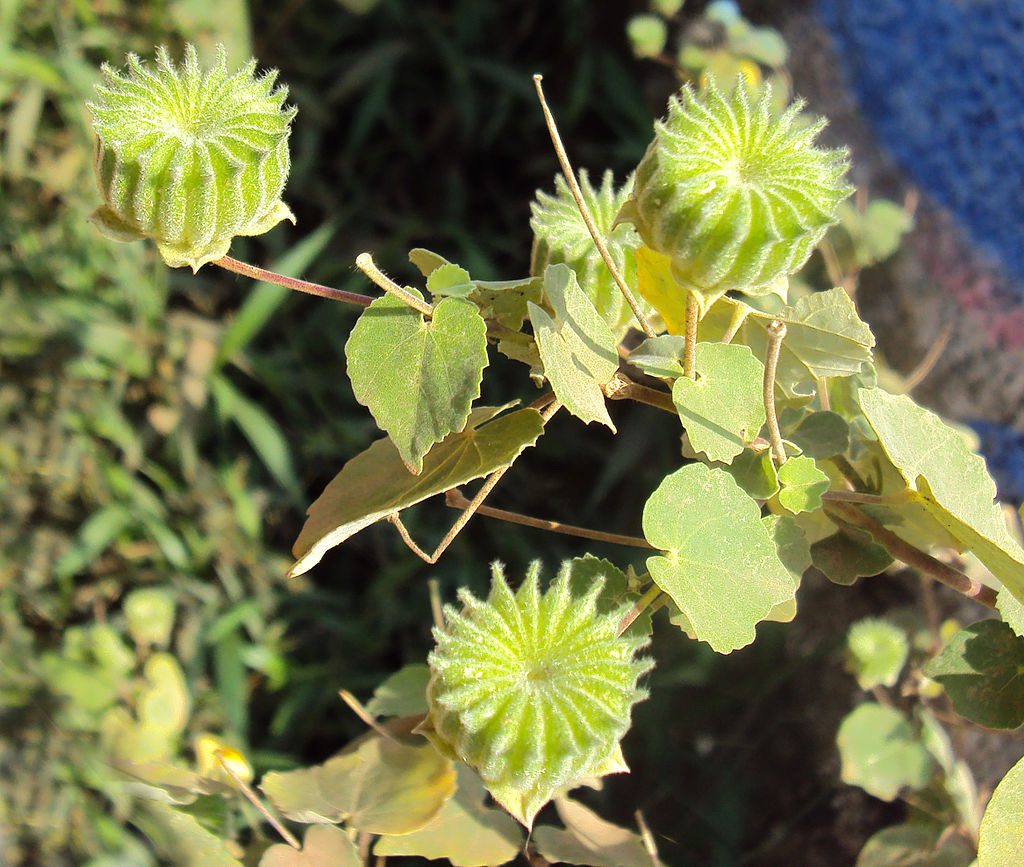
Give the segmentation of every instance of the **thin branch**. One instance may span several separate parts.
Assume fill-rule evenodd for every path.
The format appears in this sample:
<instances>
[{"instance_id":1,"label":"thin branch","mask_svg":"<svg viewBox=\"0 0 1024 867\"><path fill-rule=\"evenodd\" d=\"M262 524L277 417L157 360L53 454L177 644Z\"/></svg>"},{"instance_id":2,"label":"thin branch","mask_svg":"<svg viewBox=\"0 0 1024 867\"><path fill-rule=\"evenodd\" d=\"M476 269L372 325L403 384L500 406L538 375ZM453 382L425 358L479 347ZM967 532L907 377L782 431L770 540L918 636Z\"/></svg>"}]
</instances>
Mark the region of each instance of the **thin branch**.
<instances>
[{"instance_id":1,"label":"thin branch","mask_svg":"<svg viewBox=\"0 0 1024 867\"><path fill-rule=\"evenodd\" d=\"M611 400L632 400L664 411L674 415L679 415L671 395L667 392L645 386L632 380L618 372L613 378L603 389L605 396Z\"/></svg>"},{"instance_id":2,"label":"thin branch","mask_svg":"<svg viewBox=\"0 0 1024 867\"><path fill-rule=\"evenodd\" d=\"M536 74L533 78L540 103L558 160L581 215L601 256L643 331L649 337L656 336L637 301L612 257L587 206L557 129L553 116L547 104L542 87L542 75Z\"/></svg>"},{"instance_id":3,"label":"thin branch","mask_svg":"<svg viewBox=\"0 0 1024 867\"><path fill-rule=\"evenodd\" d=\"M831 516L837 517L843 521L868 531L874 539L895 558L964 595L990 608L996 608L996 592L980 582L973 579L906 542L877 521L853 505L832 502L826 506L826 512Z\"/></svg>"},{"instance_id":4,"label":"thin branch","mask_svg":"<svg viewBox=\"0 0 1024 867\"><path fill-rule=\"evenodd\" d=\"M696 352L698 325L700 318L699 304L694 292L688 292L686 304L685 339L683 358L683 364L684 376L692 380L696 380Z\"/></svg>"},{"instance_id":5,"label":"thin branch","mask_svg":"<svg viewBox=\"0 0 1024 867\"><path fill-rule=\"evenodd\" d=\"M394 736L378 723L374 717L367 710L349 691L342 689L339 692L339 696L345 703L366 726L381 736L389 740L395 740Z\"/></svg>"},{"instance_id":6,"label":"thin branch","mask_svg":"<svg viewBox=\"0 0 1024 867\"><path fill-rule=\"evenodd\" d=\"M303 293L366 307L375 299L369 296L345 291L319 284L279 274L269 270L255 266L229 256L224 256L211 263L228 271L262 281L285 287Z\"/></svg>"},{"instance_id":7,"label":"thin branch","mask_svg":"<svg viewBox=\"0 0 1024 867\"><path fill-rule=\"evenodd\" d=\"M662 590L656 585L652 585L637 601L629 612L624 616L617 629L617 635L621 635L625 633L642 614L646 610L661 596Z\"/></svg>"},{"instance_id":8,"label":"thin branch","mask_svg":"<svg viewBox=\"0 0 1024 867\"><path fill-rule=\"evenodd\" d=\"M605 532L538 518L493 507L480 505L476 510L481 516L490 517L510 523L575 537L632 547L655 550L646 540L638 537ZM468 509L471 503L458 488L446 492L446 505L455 509Z\"/></svg>"},{"instance_id":9,"label":"thin branch","mask_svg":"<svg viewBox=\"0 0 1024 867\"><path fill-rule=\"evenodd\" d=\"M763 397L773 458L780 467L787 458L776 412L775 401L775 381L778 362L782 344L787 329L785 323L779 320L774 320L767 326L768 338L763 385Z\"/></svg>"},{"instance_id":10,"label":"thin branch","mask_svg":"<svg viewBox=\"0 0 1024 867\"><path fill-rule=\"evenodd\" d=\"M844 455L836 455L829 459L841 473L855 490L862 491L868 488L868 484L856 469Z\"/></svg>"},{"instance_id":11,"label":"thin branch","mask_svg":"<svg viewBox=\"0 0 1024 867\"><path fill-rule=\"evenodd\" d=\"M384 291L394 296L410 307L428 318L432 316L433 308L430 304L418 298L390 279L377 267L369 253L363 252L356 257L355 264L368 278Z\"/></svg>"},{"instance_id":12,"label":"thin branch","mask_svg":"<svg viewBox=\"0 0 1024 867\"><path fill-rule=\"evenodd\" d=\"M404 543L419 557L429 564L435 564L445 551L453 542L506 472L511 468L512 464L500 468L488 476L481 487L431 554L427 554L411 537L396 511L386 517L397 529ZM561 409L561 404L553 399L541 414L544 425ZM543 395L541 399L546 399L549 395Z\"/></svg>"},{"instance_id":13,"label":"thin branch","mask_svg":"<svg viewBox=\"0 0 1024 867\"><path fill-rule=\"evenodd\" d=\"M831 411L830 397L828 389L828 381L826 376L818 376L816 379L816 388L821 408L824 411Z\"/></svg>"},{"instance_id":14,"label":"thin branch","mask_svg":"<svg viewBox=\"0 0 1024 867\"><path fill-rule=\"evenodd\" d=\"M428 588L433 621L436 628L440 630L444 628L443 606L441 601L440 586L439 580L435 578L428 579Z\"/></svg>"},{"instance_id":15,"label":"thin branch","mask_svg":"<svg viewBox=\"0 0 1024 867\"><path fill-rule=\"evenodd\" d=\"M644 847L651 861L652 867L661 867L661 864L654 836L650 830L641 811L639 809L634 812L634 817L641 836Z\"/></svg>"},{"instance_id":16,"label":"thin branch","mask_svg":"<svg viewBox=\"0 0 1024 867\"><path fill-rule=\"evenodd\" d=\"M826 501L866 504L871 505L892 505L906 502L905 496L901 495L890 496L867 493L856 491L826 491L821 498Z\"/></svg>"},{"instance_id":17,"label":"thin branch","mask_svg":"<svg viewBox=\"0 0 1024 867\"><path fill-rule=\"evenodd\" d=\"M249 784L242 780L226 760L223 750L218 749L214 751L214 755L223 770L230 776L244 796L293 849L301 850L301 845L299 841L261 801Z\"/></svg>"},{"instance_id":18,"label":"thin branch","mask_svg":"<svg viewBox=\"0 0 1024 867\"><path fill-rule=\"evenodd\" d=\"M736 302L732 312L729 324L722 337L720 342L727 344L731 343L746 320L752 309L750 306L742 302Z\"/></svg>"},{"instance_id":19,"label":"thin branch","mask_svg":"<svg viewBox=\"0 0 1024 867\"><path fill-rule=\"evenodd\" d=\"M948 322L920 362L907 376L904 383L903 392L908 393L918 386L932 371L948 345L953 331L953 322Z\"/></svg>"}]
</instances>

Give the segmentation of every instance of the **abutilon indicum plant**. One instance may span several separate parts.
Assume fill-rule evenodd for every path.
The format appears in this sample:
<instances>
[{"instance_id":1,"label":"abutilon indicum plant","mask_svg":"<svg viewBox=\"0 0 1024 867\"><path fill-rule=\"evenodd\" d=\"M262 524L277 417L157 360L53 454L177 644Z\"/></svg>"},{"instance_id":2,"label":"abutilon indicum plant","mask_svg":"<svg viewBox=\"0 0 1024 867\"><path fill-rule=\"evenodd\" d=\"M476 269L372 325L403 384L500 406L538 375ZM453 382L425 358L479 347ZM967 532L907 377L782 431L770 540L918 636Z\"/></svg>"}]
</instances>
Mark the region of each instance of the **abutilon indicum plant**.
<instances>
[{"instance_id":1,"label":"abutilon indicum plant","mask_svg":"<svg viewBox=\"0 0 1024 867\"><path fill-rule=\"evenodd\" d=\"M905 790L947 784L956 767L925 704L945 687L958 713L994 728L1024 724L1024 685L1005 674L1024 657L1024 552L1006 520L983 462L956 430L906 396L879 388L870 333L843 287L815 292L789 286L851 194L846 153L815 144L823 122L808 117L798 102L779 113L769 92L744 78L680 90L634 175L619 186L608 172L596 188L585 173L574 174L536 77L562 175L533 205L534 248L526 277L499 282L480 280L439 253L415 248L408 256L424 277L419 287L397 285L364 252L355 263L383 295L356 295L269 272L226 255L233 236L263 233L291 214L281 198L289 166L288 135L295 114L272 73L258 77L254 61L231 73L223 54L205 71L190 47L178 66L160 49L155 66L129 56L127 72L105 69L94 103L100 205L95 224L116 240L152 239L170 267L212 265L366 308L347 339L346 356L354 393L386 435L347 461L313 505L295 547L291 576L308 572L331 549L374 523L389 522L415 555L434 564L475 512L557 532L566 525L482 506L486 497L560 412L616 430L610 405L630 399L682 435L678 464L649 495L640 517L644 537L622 535L617 528L569 528L576 537L648 549L645 572L586 555L567 561L546 587L536 562L516 589L496 563L485 600L464 591L437 616L434 650L390 679L365 708L349 697L371 732L320 766L264 775L260 789L274 808L265 815L287 841L262 853L265 866L295 863L289 844L316 864L362 864L355 842L372 840L375 856L418 855L463 864L501 864L516 858L528 829L532 857L596 864L658 864L654 833L615 829L614 855L589 830L610 827L568 796L571 789L629 769L620 744L654 661L642 655L655 619L724 655L754 642L759 622L793 620L801 577L812 567L840 584L883 572L897 559L995 613L954 636L917 683L922 712L911 719L897 705L866 702L844 722L839 741L845 780L889 801ZM1007 864L1019 828L1024 766L1018 765L998 788L982 821L965 809L934 833L960 842L982 866ZM850 665L865 690L894 685L908 658L907 638L890 625L870 621L850 635ZM524 405L479 406L483 375L493 350L525 364ZM425 551L402 523L402 510L442 494L461 513L437 547ZM194 773L175 777L176 791L222 792ZM127 770L157 787L167 785L167 771L138 766ZM533 822L551 800L567 829ZM310 826L301 844L279 818ZM459 488L483 479L472 499ZM259 798L242 780L230 778L252 800ZM968 572L948 552L971 558Z\"/></svg>"}]
</instances>

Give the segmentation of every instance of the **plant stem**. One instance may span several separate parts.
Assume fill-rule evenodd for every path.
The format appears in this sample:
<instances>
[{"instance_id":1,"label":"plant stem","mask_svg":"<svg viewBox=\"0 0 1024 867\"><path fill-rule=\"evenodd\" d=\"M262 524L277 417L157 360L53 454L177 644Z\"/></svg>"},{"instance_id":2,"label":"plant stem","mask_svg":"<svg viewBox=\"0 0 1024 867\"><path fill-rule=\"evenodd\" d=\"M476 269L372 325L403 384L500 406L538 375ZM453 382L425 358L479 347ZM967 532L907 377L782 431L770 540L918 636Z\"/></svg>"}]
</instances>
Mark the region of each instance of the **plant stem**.
<instances>
[{"instance_id":1,"label":"plant stem","mask_svg":"<svg viewBox=\"0 0 1024 867\"><path fill-rule=\"evenodd\" d=\"M377 267L369 253L363 252L356 257L355 264L365 275L381 289L397 298L410 307L428 318L432 316L433 308L430 304L418 298L397 284L389 278Z\"/></svg>"},{"instance_id":2,"label":"plant stem","mask_svg":"<svg viewBox=\"0 0 1024 867\"><path fill-rule=\"evenodd\" d=\"M773 458L780 467L787 458L775 408L775 381L781 346L787 330L785 323L779 320L774 320L767 326L768 340L766 352L763 386L763 398Z\"/></svg>"},{"instance_id":3,"label":"plant stem","mask_svg":"<svg viewBox=\"0 0 1024 867\"><path fill-rule=\"evenodd\" d=\"M837 455L830 458L831 461L853 487L857 490L863 490L869 486L855 468L844 455Z\"/></svg>"},{"instance_id":4,"label":"plant stem","mask_svg":"<svg viewBox=\"0 0 1024 867\"><path fill-rule=\"evenodd\" d=\"M828 381L826 376L816 377L816 388L822 412L823 411L831 411L830 396L828 390Z\"/></svg>"},{"instance_id":5,"label":"plant stem","mask_svg":"<svg viewBox=\"0 0 1024 867\"><path fill-rule=\"evenodd\" d=\"M824 501L867 504L872 505L889 505L906 502L906 498L902 496L889 496L864 493L857 491L827 491L821 496Z\"/></svg>"},{"instance_id":6,"label":"plant stem","mask_svg":"<svg viewBox=\"0 0 1024 867\"><path fill-rule=\"evenodd\" d=\"M374 300L372 297L356 293L348 292L331 287L279 274L275 272L255 266L229 256L224 256L211 263L228 271L262 281L282 286L303 293L366 307Z\"/></svg>"},{"instance_id":7,"label":"plant stem","mask_svg":"<svg viewBox=\"0 0 1024 867\"><path fill-rule=\"evenodd\" d=\"M733 309L728 327L722 337L720 342L727 344L731 343L751 312L751 308L745 303L737 301Z\"/></svg>"},{"instance_id":8,"label":"plant stem","mask_svg":"<svg viewBox=\"0 0 1024 867\"><path fill-rule=\"evenodd\" d=\"M694 292L689 292L687 298L686 306L685 339L683 361L684 376L692 380L696 380L696 356L697 334L700 316L698 303Z\"/></svg>"},{"instance_id":9,"label":"plant stem","mask_svg":"<svg viewBox=\"0 0 1024 867\"><path fill-rule=\"evenodd\" d=\"M510 523L575 537L614 544L653 550L653 546L642 538L600 531L538 518L497 508L481 505L475 510L481 515ZM466 510L471 503L458 488L446 492L446 505L452 508Z\"/></svg>"},{"instance_id":10,"label":"plant stem","mask_svg":"<svg viewBox=\"0 0 1024 867\"><path fill-rule=\"evenodd\" d=\"M339 692L339 696L360 720L369 728L385 739L391 740L395 740L394 736L378 723L376 719L367 710L349 691L342 689Z\"/></svg>"},{"instance_id":11,"label":"plant stem","mask_svg":"<svg viewBox=\"0 0 1024 867\"><path fill-rule=\"evenodd\" d=\"M623 635L629 628L655 601L662 593L661 589L655 584L638 599L631 610L624 616L618 627L617 635Z\"/></svg>"},{"instance_id":12,"label":"plant stem","mask_svg":"<svg viewBox=\"0 0 1024 867\"><path fill-rule=\"evenodd\" d=\"M908 374L904 382L903 392L908 393L918 386L932 371L945 350L951 337L954 323L949 321L945 326L916 367Z\"/></svg>"},{"instance_id":13,"label":"plant stem","mask_svg":"<svg viewBox=\"0 0 1024 867\"><path fill-rule=\"evenodd\" d=\"M982 583L971 578L906 542L877 521L853 505L833 502L826 505L826 513L868 531L873 538L895 558L964 595L990 608L996 608L996 592Z\"/></svg>"},{"instance_id":14,"label":"plant stem","mask_svg":"<svg viewBox=\"0 0 1024 867\"><path fill-rule=\"evenodd\" d=\"M618 372L613 378L603 389L605 396L611 400L632 400L664 411L674 415L678 414L677 410L670 394L663 391L645 386L632 380Z\"/></svg>"},{"instance_id":15,"label":"plant stem","mask_svg":"<svg viewBox=\"0 0 1024 867\"><path fill-rule=\"evenodd\" d=\"M301 850L301 845L297 839L261 801L249 784L242 780L226 760L222 750L214 750L214 755L223 770L230 776L246 799L250 802L291 847L297 850Z\"/></svg>"},{"instance_id":16,"label":"plant stem","mask_svg":"<svg viewBox=\"0 0 1024 867\"><path fill-rule=\"evenodd\" d=\"M632 311L643 332L649 337L656 336L637 301L612 257L587 206L557 129L553 116L547 104L542 87L542 76L536 73L533 77L538 97L559 163L583 219L604 262Z\"/></svg>"}]
</instances>

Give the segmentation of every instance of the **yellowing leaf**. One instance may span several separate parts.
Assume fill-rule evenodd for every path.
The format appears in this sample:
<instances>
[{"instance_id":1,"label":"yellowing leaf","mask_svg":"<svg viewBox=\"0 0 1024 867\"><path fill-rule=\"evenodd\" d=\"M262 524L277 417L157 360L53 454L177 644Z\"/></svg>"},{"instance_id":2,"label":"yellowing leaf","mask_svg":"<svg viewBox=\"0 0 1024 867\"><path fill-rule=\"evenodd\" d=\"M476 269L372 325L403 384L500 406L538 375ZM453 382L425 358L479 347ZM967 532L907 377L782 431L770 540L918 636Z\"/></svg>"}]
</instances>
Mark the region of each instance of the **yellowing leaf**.
<instances>
[{"instance_id":1,"label":"yellowing leaf","mask_svg":"<svg viewBox=\"0 0 1024 867\"><path fill-rule=\"evenodd\" d=\"M657 252L645 246L641 246L636 250L638 293L653 306L663 319L670 334L679 335L685 334L687 291L677 283L671 272L671 261L668 256Z\"/></svg>"},{"instance_id":2,"label":"yellowing leaf","mask_svg":"<svg viewBox=\"0 0 1024 867\"><path fill-rule=\"evenodd\" d=\"M307 828L301 852L288 845L278 844L270 847L264 854L259 863L259 867L362 867L363 862L356 847L346 834L338 828L324 825Z\"/></svg>"},{"instance_id":3,"label":"yellowing leaf","mask_svg":"<svg viewBox=\"0 0 1024 867\"><path fill-rule=\"evenodd\" d=\"M645 848L639 835L604 820L581 804L566 798L560 798L555 801L559 817L566 826L565 831L549 826L540 826L534 830L533 841L541 855L549 861L597 867L653 867L654 861Z\"/></svg>"},{"instance_id":4,"label":"yellowing leaf","mask_svg":"<svg viewBox=\"0 0 1024 867\"><path fill-rule=\"evenodd\" d=\"M1024 838L1024 759L1021 759L1006 775L996 788L988 805L981 823L978 856L979 867L1003 867L1019 862L1021 850L1021 842Z\"/></svg>"}]
</instances>

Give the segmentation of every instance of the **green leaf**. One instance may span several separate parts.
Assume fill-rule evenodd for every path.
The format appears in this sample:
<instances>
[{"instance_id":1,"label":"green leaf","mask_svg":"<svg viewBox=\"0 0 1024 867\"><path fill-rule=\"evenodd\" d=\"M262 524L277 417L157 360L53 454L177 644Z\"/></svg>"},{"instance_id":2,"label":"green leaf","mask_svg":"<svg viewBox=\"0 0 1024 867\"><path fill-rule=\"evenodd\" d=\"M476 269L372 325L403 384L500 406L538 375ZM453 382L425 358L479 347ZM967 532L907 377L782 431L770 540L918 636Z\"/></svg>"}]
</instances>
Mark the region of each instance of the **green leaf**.
<instances>
[{"instance_id":1,"label":"green leaf","mask_svg":"<svg viewBox=\"0 0 1024 867\"><path fill-rule=\"evenodd\" d=\"M516 822L504 812L484 806L487 792L478 776L467 765L460 764L457 769L458 783L455 796L445 804L435 818L417 831L399 836L384 836L375 844L374 853L378 858L403 855L434 859L445 859L455 867L486 867L503 864L514 859L522 847L522 836Z\"/></svg>"},{"instance_id":2,"label":"green leaf","mask_svg":"<svg viewBox=\"0 0 1024 867\"><path fill-rule=\"evenodd\" d=\"M867 533L855 528L845 527L836 533L811 544L811 554L813 563L831 582L848 587L862 577L869 577L880 574L893 563L893 558L886 550L873 541L872 537Z\"/></svg>"},{"instance_id":3,"label":"green leaf","mask_svg":"<svg viewBox=\"0 0 1024 867\"><path fill-rule=\"evenodd\" d=\"M559 816L567 830L563 830L549 826L539 826L533 831L532 840L539 853L548 861L599 867L653 867L654 861L646 849L640 836L604 820L578 802L559 797L555 802Z\"/></svg>"},{"instance_id":4,"label":"green leaf","mask_svg":"<svg viewBox=\"0 0 1024 867\"><path fill-rule=\"evenodd\" d=\"M958 713L968 719L990 728L1014 729L1024 724L1024 639L1016 636L1008 625L998 620L984 620L972 624L954 635L940 653L924 666L923 673L942 685Z\"/></svg>"},{"instance_id":5,"label":"green leaf","mask_svg":"<svg viewBox=\"0 0 1024 867\"><path fill-rule=\"evenodd\" d=\"M805 532L795 519L789 516L768 515L761 519L774 540L779 558L791 575L794 586L794 593L799 587L804 573L811 565L810 547ZM791 622L795 616L797 611L795 596L780 603L773 608L765 619L774 622Z\"/></svg>"},{"instance_id":6,"label":"green leaf","mask_svg":"<svg viewBox=\"0 0 1024 867\"><path fill-rule=\"evenodd\" d=\"M1009 625L1016 635L1024 637L1024 603L1008 592L1006 588L1001 588L997 596L997 608L1003 620Z\"/></svg>"},{"instance_id":7,"label":"green leaf","mask_svg":"<svg viewBox=\"0 0 1024 867\"><path fill-rule=\"evenodd\" d=\"M141 802L132 815L132 823L142 831L156 850L176 867L242 867L242 863L227 851L226 842L206 829L193 817L177 810L166 803L152 802Z\"/></svg>"},{"instance_id":8,"label":"green leaf","mask_svg":"<svg viewBox=\"0 0 1024 867\"><path fill-rule=\"evenodd\" d=\"M846 716L840 726L837 739L842 764L841 777L844 782L861 787L872 796L887 801L893 801L903 788L922 789L928 784L934 767L932 758L916 737L910 723L897 709L866 702Z\"/></svg>"},{"instance_id":9,"label":"green leaf","mask_svg":"<svg viewBox=\"0 0 1024 867\"><path fill-rule=\"evenodd\" d=\"M455 791L456 777L453 765L428 744L409 746L390 739L373 735L321 765L284 773L272 772L265 776L260 787L284 816L299 822L332 824L344 821L351 827L368 833L387 834L407 834L419 829L432 820Z\"/></svg>"},{"instance_id":10,"label":"green leaf","mask_svg":"<svg viewBox=\"0 0 1024 867\"><path fill-rule=\"evenodd\" d=\"M390 295L375 300L360 316L345 346L348 370L356 400L367 407L380 427L388 433L411 473L420 473L424 456L435 443L464 428L473 402L479 395L483 371L487 364L486 324L472 303L451 297L436 303L430 320Z\"/></svg>"},{"instance_id":11,"label":"green leaf","mask_svg":"<svg viewBox=\"0 0 1024 867\"><path fill-rule=\"evenodd\" d=\"M389 716L404 717L427 712L426 690L430 675L429 667L419 663L406 666L387 678L375 691L373 697L366 705L366 710L374 716Z\"/></svg>"},{"instance_id":12,"label":"green leaf","mask_svg":"<svg viewBox=\"0 0 1024 867\"><path fill-rule=\"evenodd\" d=\"M769 449L746 448L736 457L726 469L741 487L754 499L767 500L774 496L779 490L778 475Z\"/></svg>"},{"instance_id":13,"label":"green leaf","mask_svg":"<svg viewBox=\"0 0 1024 867\"><path fill-rule=\"evenodd\" d=\"M944 827L937 824L911 824L907 823L886 828L873 835L862 848L855 867L969 867L974 860L973 850L963 839L955 836L943 840Z\"/></svg>"},{"instance_id":14,"label":"green leaf","mask_svg":"<svg viewBox=\"0 0 1024 867\"><path fill-rule=\"evenodd\" d=\"M1021 850L1021 842L1024 838L1024 758L1011 769L997 786L989 802L981 823L978 856L979 867L1003 867L1018 863Z\"/></svg>"},{"instance_id":15,"label":"green leaf","mask_svg":"<svg viewBox=\"0 0 1024 867\"><path fill-rule=\"evenodd\" d=\"M748 345L758 359L765 357L768 339L767 328L773 320L783 321L788 329L782 345L776 377L776 388L787 398L807 397L815 392L817 377L844 377L859 373L863 363L871 361L874 338L866 324L860 319L848 294L841 287L800 298L794 305L772 315L752 309L732 342ZM738 302L726 297L715 304L701 324L700 339L716 342L728 327Z\"/></svg>"},{"instance_id":16,"label":"green leaf","mask_svg":"<svg viewBox=\"0 0 1024 867\"><path fill-rule=\"evenodd\" d=\"M668 29L666 23L661 17L651 14L641 14L631 18L627 24L627 33L634 55L641 58L657 57L664 50L668 36Z\"/></svg>"},{"instance_id":17,"label":"green leaf","mask_svg":"<svg viewBox=\"0 0 1024 867\"><path fill-rule=\"evenodd\" d=\"M850 431L848 422L839 414L829 411L817 411L809 414L801 422L787 437L799 447L805 456L816 459L825 459L841 454L845 454L850 444Z\"/></svg>"},{"instance_id":18,"label":"green leaf","mask_svg":"<svg viewBox=\"0 0 1024 867\"><path fill-rule=\"evenodd\" d=\"M846 644L848 664L862 689L869 690L879 686L893 687L898 680L909 654L909 644L905 632L895 625L882 619L868 618L854 623L848 631Z\"/></svg>"},{"instance_id":19,"label":"green leaf","mask_svg":"<svg viewBox=\"0 0 1024 867\"><path fill-rule=\"evenodd\" d=\"M812 458L804 456L790 457L778 470L778 479L781 487L778 496L779 504L792 514L815 511L821 508L823 495L830 487L829 477L819 469Z\"/></svg>"},{"instance_id":20,"label":"green leaf","mask_svg":"<svg viewBox=\"0 0 1024 867\"><path fill-rule=\"evenodd\" d=\"M137 645L141 647L152 645L164 648L169 642L175 615L175 600L170 591L152 587L134 589L124 598L123 607L129 633Z\"/></svg>"},{"instance_id":21,"label":"green leaf","mask_svg":"<svg viewBox=\"0 0 1024 867\"><path fill-rule=\"evenodd\" d=\"M486 423L500 412L501 408L482 407L473 411L465 429L461 433L451 434L425 457L423 472L418 477L408 472L395 447L388 439L379 440L347 463L308 510L308 518L292 550L297 560L288 573L292 577L303 574L317 564L326 552L366 527L393 513L509 465L526 448L533 445L543 432L543 423L539 412L533 409L522 409Z\"/></svg>"},{"instance_id":22,"label":"green leaf","mask_svg":"<svg viewBox=\"0 0 1024 867\"><path fill-rule=\"evenodd\" d=\"M285 844L276 844L267 849L259 863L259 867L362 867L363 861L355 845L341 829L326 825L317 825L307 829L300 852Z\"/></svg>"},{"instance_id":23,"label":"green leaf","mask_svg":"<svg viewBox=\"0 0 1024 867\"><path fill-rule=\"evenodd\" d=\"M647 375L667 379L674 379L683 376L682 357L685 346L685 337L681 335L662 334L645 340L630 353L628 362Z\"/></svg>"},{"instance_id":24,"label":"green leaf","mask_svg":"<svg viewBox=\"0 0 1024 867\"><path fill-rule=\"evenodd\" d=\"M584 597L594 582L600 579L604 581L601 593L597 600L597 610L601 613L619 610L625 605L635 602L641 595L632 588L630 577L607 560L588 554L569 560L564 568L568 568L570 588L574 597ZM641 614L625 634L649 634L651 630L651 616L649 610Z\"/></svg>"},{"instance_id":25,"label":"green leaf","mask_svg":"<svg viewBox=\"0 0 1024 867\"><path fill-rule=\"evenodd\" d=\"M918 500L944 528L968 550L972 551L992 573L1019 600L1024 601L1024 553L1010 534L1001 508L995 503L996 487L987 471L984 459L970 451L960 435L933 413L916 405L907 395L891 395L879 389L860 389L860 406L884 450Z\"/></svg>"},{"instance_id":26,"label":"green leaf","mask_svg":"<svg viewBox=\"0 0 1024 867\"><path fill-rule=\"evenodd\" d=\"M794 579L779 557L775 542L762 520L759 507L726 472L695 463L684 467L665 478L645 505L643 516L644 534L649 543L666 553L648 558L647 565L654 581L669 595L688 620L697 636L718 652L727 653L753 642L756 625L777 605L795 596Z\"/></svg>"},{"instance_id":27,"label":"green leaf","mask_svg":"<svg viewBox=\"0 0 1024 867\"><path fill-rule=\"evenodd\" d=\"M680 376L673 385L673 400L693 449L706 455L709 460L729 463L744 450L746 444L757 436L766 419L763 398L764 367L747 346L715 343L699 343L696 347L696 380Z\"/></svg>"},{"instance_id":28,"label":"green leaf","mask_svg":"<svg viewBox=\"0 0 1024 867\"><path fill-rule=\"evenodd\" d=\"M608 414L602 389L619 369L616 342L611 330L578 284L574 273L568 266L560 264L547 267L544 278L545 297L553 312L553 317L532 301L527 305L546 376L559 400L569 412L585 422L597 421L616 431Z\"/></svg>"}]
</instances>

